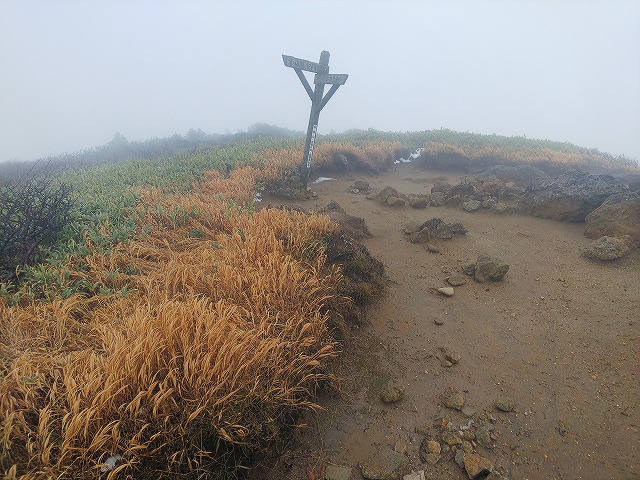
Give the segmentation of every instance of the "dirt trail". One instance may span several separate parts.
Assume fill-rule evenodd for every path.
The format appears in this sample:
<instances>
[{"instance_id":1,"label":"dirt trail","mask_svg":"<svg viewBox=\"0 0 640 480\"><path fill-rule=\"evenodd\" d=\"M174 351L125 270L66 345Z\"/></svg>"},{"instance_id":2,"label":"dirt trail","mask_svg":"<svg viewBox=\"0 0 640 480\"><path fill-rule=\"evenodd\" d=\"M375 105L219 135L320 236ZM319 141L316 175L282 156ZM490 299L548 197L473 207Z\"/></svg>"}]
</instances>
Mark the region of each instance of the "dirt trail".
<instances>
[{"instance_id":1,"label":"dirt trail","mask_svg":"<svg viewBox=\"0 0 640 480\"><path fill-rule=\"evenodd\" d=\"M640 252L606 265L580 258L579 249L591 242L582 235L583 226L539 219L527 216L480 211L470 214L456 207L392 208L348 192L355 176L313 185L319 199L300 203L305 209L337 201L349 214L364 218L374 237L363 241L373 255L384 263L388 280L388 293L369 309L365 325L346 342L340 372L344 379L341 396L328 395L320 400L326 411L305 418L309 427L298 435L296 442L269 474L269 478L309 479L306 464L339 464L353 467L353 479L362 479L357 464L381 449L392 449L397 442L406 442L412 467L424 470L427 479L466 479L466 474L445 454L435 466L421 463L417 450L425 434L438 439L435 416L441 411L458 426L469 421L462 413L442 408L442 396L449 386L464 392L466 404L478 411L474 418L495 419L495 448L477 448L508 479L639 479L640 413L638 326L640 319ZM449 298L434 293L432 287L446 286L445 278L482 254L501 257L512 266L503 282L479 284L470 280ZM432 254L422 245L411 244L400 229L408 221L423 222L437 216L448 222L463 222L468 234L436 242L441 252ZM404 193L427 193L441 174L401 164L396 170L367 179L375 191L389 185ZM403 400L391 406L381 403L379 393L389 384L406 386ZM463 356L459 364L448 368L441 366L440 346L450 348ZM499 413L493 405L499 395L507 395L515 401L515 412ZM433 323L436 319L445 321L441 327Z\"/></svg>"}]
</instances>

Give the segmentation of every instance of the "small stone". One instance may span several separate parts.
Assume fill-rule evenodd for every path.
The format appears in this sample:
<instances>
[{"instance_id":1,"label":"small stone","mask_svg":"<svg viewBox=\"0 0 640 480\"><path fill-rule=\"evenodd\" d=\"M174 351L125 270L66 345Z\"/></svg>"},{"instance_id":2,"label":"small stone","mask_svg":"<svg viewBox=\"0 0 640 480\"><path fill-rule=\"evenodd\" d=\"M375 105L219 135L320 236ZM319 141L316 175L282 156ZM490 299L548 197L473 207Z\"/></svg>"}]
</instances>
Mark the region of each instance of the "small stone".
<instances>
[{"instance_id":1,"label":"small stone","mask_svg":"<svg viewBox=\"0 0 640 480\"><path fill-rule=\"evenodd\" d=\"M465 453L473 453L473 448L472 444L468 441L463 440L462 443L462 448Z\"/></svg>"},{"instance_id":2,"label":"small stone","mask_svg":"<svg viewBox=\"0 0 640 480\"><path fill-rule=\"evenodd\" d=\"M442 206L444 205L446 200L446 196L444 192L432 192L431 194L430 205L436 207Z\"/></svg>"},{"instance_id":3,"label":"small stone","mask_svg":"<svg viewBox=\"0 0 640 480\"><path fill-rule=\"evenodd\" d=\"M460 223L452 223L451 225L450 223L451 230L456 234L465 234L469 231Z\"/></svg>"},{"instance_id":4,"label":"small stone","mask_svg":"<svg viewBox=\"0 0 640 480\"><path fill-rule=\"evenodd\" d=\"M394 445L394 451L403 455L407 455L408 449L408 443L402 440L397 440Z\"/></svg>"},{"instance_id":5,"label":"small stone","mask_svg":"<svg viewBox=\"0 0 640 480\"><path fill-rule=\"evenodd\" d=\"M405 392L405 388L400 386L393 386L382 392L380 396L381 399L384 403L389 404L395 403L399 401L403 398Z\"/></svg>"},{"instance_id":6,"label":"small stone","mask_svg":"<svg viewBox=\"0 0 640 480\"><path fill-rule=\"evenodd\" d=\"M427 244L427 250L433 253L439 253L440 251L440 250L436 245L432 244Z\"/></svg>"},{"instance_id":7,"label":"small stone","mask_svg":"<svg viewBox=\"0 0 640 480\"><path fill-rule=\"evenodd\" d=\"M465 401L462 393L454 391L445 399L444 404L447 408L455 409L461 411L464 406Z\"/></svg>"},{"instance_id":8,"label":"small stone","mask_svg":"<svg viewBox=\"0 0 640 480\"><path fill-rule=\"evenodd\" d=\"M369 182L359 179L353 183L353 188L354 188L362 192L370 190L369 189Z\"/></svg>"},{"instance_id":9,"label":"small stone","mask_svg":"<svg viewBox=\"0 0 640 480\"><path fill-rule=\"evenodd\" d=\"M487 448L491 448L491 433L488 428L479 427L476 431L476 440L482 447Z\"/></svg>"},{"instance_id":10,"label":"small stone","mask_svg":"<svg viewBox=\"0 0 640 480\"><path fill-rule=\"evenodd\" d=\"M462 444L462 441L459 436L450 432L446 432L442 434L442 439L448 446L458 445Z\"/></svg>"},{"instance_id":11,"label":"small stone","mask_svg":"<svg viewBox=\"0 0 640 480\"><path fill-rule=\"evenodd\" d=\"M426 207L429 203L429 198L422 196L418 196L420 197L410 197L409 199L409 203L412 208L426 208Z\"/></svg>"},{"instance_id":12,"label":"small stone","mask_svg":"<svg viewBox=\"0 0 640 480\"><path fill-rule=\"evenodd\" d=\"M420 425L415 427L415 432L421 435L427 435L431 429L431 426L426 424L424 425Z\"/></svg>"},{"instance_id":13,"label":"small stone","mask_svg":"<svg viewBox=\"0 0 640 480\"><path fill-rule=\"evenodd\" d=\"M514 409L514 403L512 399L506 396L500 396L496 401L495 405L498 410L505 412L512 412Z\"/></svg>"},{"instance_id":14,"label":"small stone","mask_svg":"<svg viewBox=\"0 0 640 480\"><path fill-rule=\"evenodd\" d=\"M459 465L459 467L464 469L464 451L462 450L457 450L454 459L455 463Z\"/></svg>"},{"instance_id":15,"label":"small stone","mask_svg":"<svg viewBox=\"0 0 640 480\"><path fill-rule=\"evenodd\" d=\"M424 450L428 453L434 454L436 455L440 455L441 451L441 446L439 442L432 440L426 440L424 443Z\"/></svg>"},{"instance_id":16,"label":"small stone","mask_svg":"<svg viewBox=\"0 0 640 480\"><path fill-rule=\"evenodd\" d=\"M476 410L473 408L465 405L462 410L461 410L464 415L468 417L472 417L476 414Z\"/></svg>"},{"instance_id":17,"label":"small stone","mask_svg":"<svg viewBox=\"0 0 640 480\"><path fill-rule=\"evenodd\" d=\"M508 206L501 202L497 202L490 207L492 211L499 213L504 213L508 211L509 210Z\"/></svg>"},{"instance_id":18,"label":"small stone","mask_svg":"<svg viewBox=\"0 0 640 480\"><path fill-rule=\"evenodd\" d=\"M485 478L490 474L493 469L493 463L486 458L476 454L470 453L464 453L463 460L465 470L470 479Z\"/></svg>"},{"instance_id":19,"label":"small stone","mask_svg":"<svg viewBox=\"0 0 640 480\"><path fill-rule=\"evenodd\" d=\"M415 222L410 222L406 224L405 224L403 228L403 232L408 235L421 231L419 230L421 229L419 224Z\"/></svg>"},{"instance_id":20,"label":"small stone","mask_svg":"<svg viewBox=\"0 0 640 480\"><path fill-rule=\"evenodd\" d=\"M411 234L410 237L410 241L413 243L425 243L431 240L431 235L428 229L427 228L423 228L418 231Z\"/></svg>"},{"instance_id":21,"label":"small stone","mask_svg":"<svg viewBox=\"0 0 640 480\"><path fill-rule=\"evenodd\" d=\"M464 276L460 274L454 274L446 278L447 283L454 287L461 286L467 283L467 278Z\"/></svg>"},{"instance_id":22,"label":"small stone","mask_svg":"<svg viewBox=\"0 0 640 480\"><path fill-rule=\"evenodd\" d=\"M475 272L476 265L474 264L470 264L464 267L463 268L463 273L466 275L470 276L474 276Z\"/></svg>"},{"instance_id":23,"label":"small stone","mask_svg":"<svg viewBox=\"0 0 640 480\"><path fill-rule=\"evenodd\" d=\"M327 465L325 469L324 480L350 480L352 477L352 469L351 467L336 465Z\"/></svg>"},{"instance_id":24,"label":"small stone","mask_svg":"<svg viewBox=\"0 0 640 480\"><path fill-rule=\"evenodd\" d=\"M409 460L406 456L400 454L389 449L385 449L374 454L366 461L359 464L361 471L363 477L368 480L396 480L411 472L411 466Z\"/></svg>"},{"instance_id":25,"label":"small stone","mask_svg":"<svg viewBox=\"0 0 640 480\"><path fill-rule=\"evenodd\" d=\"M389 196L386 200L386 204L390 206L397 207L402 207L406 205L406 201L404 199L397 197L393 196Z\"/></svg>"},{"instance_id":26,"label":"small stone","mask_svg":"<svg viewBox=\"0 0 640 480\"><path fill-rule=\"evenodd\" d=\"M424 470L418 470L420 471L410 473L402 477L403 480L425 480Z\"/></svg>"},{"instance_id":27,"label":"small stone","mask_svg":"<svg viewBox=\"0 0 640 480\"><path fill-rule=\"evenodd\" d=\"M501 475L501 474L494 470L484 479L487 480L506 480L506 478Z\"/></svg>"},{"instance_id":28,"label":"small stone","mask_svg":"<svg viewBox=\"0 0 640 480\"><path fill-rule=\"evenodd\" d=\"M474 212L478 210L481 206L481 202L474 200L469 200L463 203L463 209L468 212Z\"/></svg>"},{"instance_id":29,"label":"small stone","mask_svg":"<svg viewBox=\"0 0 640 480\"><path fill-rule=\"evenodd\" d=\"M440 326L444 324L444 320L439 318L435 318L437 319L434 319L434 324Z\"/></svg>"},{"instance_id":30,"label":"small stone","mask_svg":"<svg viewBox=\"0 0 640 480\"><path fill-rule=\"evenodd\" d=\"M449 361L445 359L444 358L441 362L441 366L445 368L449 368L453 366L453 364Z\"/></svg>"},{"instance_id":31,"label":"small stone","mask_svg":"<svg viewBox=\"0 0 640 480\"><path fill-rule=\"evenodd\" d=\"M430 465L435 465L438 461L440 457L437 455L430 453L426 453L428 454L424 454L421 458L422 460Z\"/></svg>"},{"instance_id":32,"label":"small stone","mask_svg":"<svg viewBox=\"0 0 640 480\"><path fill-rule=\"evenodd\" d=\"M479 256L475 265L474 276L475 280L481 283L487 280L498 281L502 279L506 274L509 271L510 265L500 259L486 256Z\"/></svg>"},{"instance_id":33,"label":"small stone","mask_svg":"<svg viewBox=\"0 0 640 480\"><path fill-rule=\"evenodd\" d=\"M444 358L454 364L458 364L461 359L461 355L445 347L441 347L440 350L443 354Z\"/></svg>"},{"instance_id":34,"label":"small stone","mask_svg":"<svg viewBox=\"0 0 640 480\"><path fill-rule=\"evenodd\" d=\"M437 289L438 293L445 296L450 297L454 295L454 288L450 287L443 287Z\"/></svg>"}]
</instances>

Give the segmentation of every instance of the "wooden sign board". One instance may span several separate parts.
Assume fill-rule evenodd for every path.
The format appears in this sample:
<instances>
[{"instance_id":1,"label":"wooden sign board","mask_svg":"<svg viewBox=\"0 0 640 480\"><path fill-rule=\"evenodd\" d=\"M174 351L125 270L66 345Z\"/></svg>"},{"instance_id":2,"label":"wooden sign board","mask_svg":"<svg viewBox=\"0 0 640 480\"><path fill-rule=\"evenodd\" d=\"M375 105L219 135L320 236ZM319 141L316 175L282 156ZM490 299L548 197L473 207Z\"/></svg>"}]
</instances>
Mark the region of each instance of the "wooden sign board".
<instances>
[{"instance_id":1,"label":"wooden sign board","mask_svg":"<svg viewBox=\"0 0 640 480\"><path fill-rule=\"evenodd\" d=\"M298 58L286 55L282 55L283 60L285 66L306 71L318 74L328 72L329 68L328 66L321 65L321 64Z\"/></svg>"},{"instance_id":2,"label":"wooden sign board","mask_svg":"<svg viewBox=\"0 0 640 480\"><path fill-rule=\"evenodd\" d=\"M328 84L341 85L345 84L349 74L317 74L314 78L314 84Z\"/></svg>"}]
</instances>

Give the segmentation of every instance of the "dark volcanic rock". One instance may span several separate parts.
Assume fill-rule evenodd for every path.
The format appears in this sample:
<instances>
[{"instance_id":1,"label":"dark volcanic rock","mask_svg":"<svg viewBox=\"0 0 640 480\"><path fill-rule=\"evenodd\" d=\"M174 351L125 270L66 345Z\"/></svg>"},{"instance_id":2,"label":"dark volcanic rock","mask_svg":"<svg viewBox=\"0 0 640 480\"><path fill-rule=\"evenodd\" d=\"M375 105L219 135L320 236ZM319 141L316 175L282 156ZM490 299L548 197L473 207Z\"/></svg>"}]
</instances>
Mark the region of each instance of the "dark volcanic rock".
<instances>
[{"instance_id":1,"label":"dark volcanic rock","mask_svg":"<svg viewBox=\"0 0 640 480\"><path fill-rule=\"evenodd\" d=\"M454 233L450 225L446 223L440 218L434 218L427 221L421 225L422 228L426 228L430 232L433 237L441 239L449 239L454 237Z\"/></svg>"},{"instance_id":2,"label":"dark volcanic rock","mask_svg":"<svg viewBox=\"0 0 640 480\"><path fill-rule=\"evenodd\" d=\"M610 196L617 193L623 193L627 191L627 187L611 175L592 175L575 170L562 175L554 179L538 181L530 187L521 201L522 210L534 216L569 222L583 222L589 213L596 209Z\"/></svg>"},{"instance_id":3,"label":"dark volcanic rock","mask_svg":"<svg viewBox=\"0 0 640 480\"><path fill-rule=\"evenodd\" d=\"M603 236L615 236L630 235L637 246L640 246L640 194L636 193L625 193L623 194L615 194L609 197L602 205L592 212L586 218L586 226L584 234L590 238L599 238Z\"/></svg>"}]
</instances>

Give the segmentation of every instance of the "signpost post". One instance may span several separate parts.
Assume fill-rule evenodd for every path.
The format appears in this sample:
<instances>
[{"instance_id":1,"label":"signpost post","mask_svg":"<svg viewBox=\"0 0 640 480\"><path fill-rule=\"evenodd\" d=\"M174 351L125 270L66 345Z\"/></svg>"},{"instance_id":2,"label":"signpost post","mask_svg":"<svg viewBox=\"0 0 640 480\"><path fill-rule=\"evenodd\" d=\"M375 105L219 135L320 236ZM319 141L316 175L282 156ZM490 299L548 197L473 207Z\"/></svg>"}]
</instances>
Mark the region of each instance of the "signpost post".
<instances>
[{"instance_id":1,"label":"signpost post","mask_svg":"<svg viewBox=\"0 0 640 480\"><path fill-rule=\"evenodd\" d=\"M312 101L311 109L303 157L300 170L301 172L301 181L303 182L305 189L307 188L313 152L317 131L319 116L320 112L337 90L339 86L344 84L348 78L348 74L329 74L329 63L330 53L324 50L321 55L318 63L285 55L282 55L285 66L289 67L294 69L305 89ZM303 72L304 71L315 73L313 90ZM325 96L324 94L324 88L326 84L331 84L331 88Z\"/></svg>"}]
</instances>

